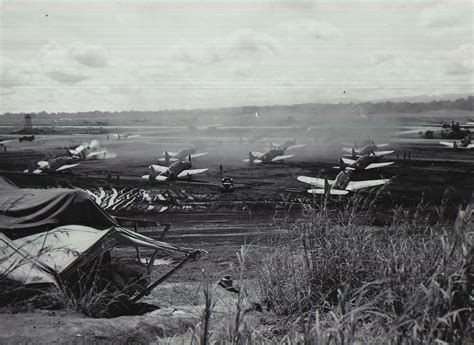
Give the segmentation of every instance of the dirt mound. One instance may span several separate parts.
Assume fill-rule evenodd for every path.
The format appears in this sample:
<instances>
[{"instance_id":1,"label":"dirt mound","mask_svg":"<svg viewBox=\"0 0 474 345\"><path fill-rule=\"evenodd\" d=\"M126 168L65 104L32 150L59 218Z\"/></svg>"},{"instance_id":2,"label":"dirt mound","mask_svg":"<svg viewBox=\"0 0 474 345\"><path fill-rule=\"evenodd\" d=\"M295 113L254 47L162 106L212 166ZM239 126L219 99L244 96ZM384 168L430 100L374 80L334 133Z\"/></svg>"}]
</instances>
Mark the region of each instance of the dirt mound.
<instances>
[{"instance_id":1,"label":"dirt mound","mask_svg":"<svg viewBox=\"0 0 474 345\"><path fill-rule=\"evenodd\" d=\"M23 314L0 314L0 343L21 343L52 344L65 343L72 344L76 343L113 344L142 343L156 342L158 338L171 337L182 334L195 326L200 321L197 317L186 311L169 308L159 310L140 316L126 316L110 319L97 319L87 318L82 315L70 312L63 312L41 311Z\"/></svg>"}]
</instances>

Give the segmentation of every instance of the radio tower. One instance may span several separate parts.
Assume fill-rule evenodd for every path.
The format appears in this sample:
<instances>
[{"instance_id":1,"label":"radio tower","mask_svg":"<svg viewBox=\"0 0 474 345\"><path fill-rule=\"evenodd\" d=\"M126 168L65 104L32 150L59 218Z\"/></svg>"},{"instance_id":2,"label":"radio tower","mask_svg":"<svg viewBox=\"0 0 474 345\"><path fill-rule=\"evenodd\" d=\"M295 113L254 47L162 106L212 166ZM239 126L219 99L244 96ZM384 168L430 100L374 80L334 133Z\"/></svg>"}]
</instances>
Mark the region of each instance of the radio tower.
<instances>
[{"instance_id":1,"label":"radio tower","mask_svg":"<svg viewBox=\"0 0 474 345\"><path fill-rule=\"evenodd\" d=\"M24 121L24 130L25 134L31 134L33 131L32 116L33 118L32 114L25 114Z\"/></svg>"}]
</instances>

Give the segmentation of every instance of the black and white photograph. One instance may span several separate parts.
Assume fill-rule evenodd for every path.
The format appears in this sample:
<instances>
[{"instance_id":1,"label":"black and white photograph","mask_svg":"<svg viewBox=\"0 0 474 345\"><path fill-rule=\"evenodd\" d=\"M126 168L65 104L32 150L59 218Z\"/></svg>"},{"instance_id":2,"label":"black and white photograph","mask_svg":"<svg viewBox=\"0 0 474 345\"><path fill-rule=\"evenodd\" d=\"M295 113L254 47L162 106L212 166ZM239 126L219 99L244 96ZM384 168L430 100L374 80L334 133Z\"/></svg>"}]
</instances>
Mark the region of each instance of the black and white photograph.
<instances>
[{"instance_id":1,"label":"black and white photograph","mask_svg":"<svg viewBox=\"0 0 474 345\"><path fill-rule=\"evenodd\" d=\"M0 344L343 344L472 344L474 335L474 1L465 0L0 0Z\"/></svg>"}]
</instances>

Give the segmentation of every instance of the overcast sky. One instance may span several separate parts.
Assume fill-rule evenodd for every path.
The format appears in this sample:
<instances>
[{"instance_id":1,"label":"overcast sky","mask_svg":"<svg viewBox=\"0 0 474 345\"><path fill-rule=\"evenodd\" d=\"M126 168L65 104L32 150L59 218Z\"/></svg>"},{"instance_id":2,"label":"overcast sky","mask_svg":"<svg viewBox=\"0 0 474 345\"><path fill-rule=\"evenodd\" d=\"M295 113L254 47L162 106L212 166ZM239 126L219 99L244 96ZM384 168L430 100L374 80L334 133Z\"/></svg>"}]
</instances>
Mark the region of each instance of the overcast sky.
<instances>
[{"instance_id":1,"label":"overcast sky","mask_svg":"<svg viewBox=\"0 0 474 345\"><path fill-rule=\"evenodd\" d=\"M155 110L168 108L185 108L325 102L353 99L367 100L390 97L473 92L473 0L467 0L240 0L118 0L75 0L0 0L1 69L0 112L103 110Z\"/></svg>"}]
</instances>

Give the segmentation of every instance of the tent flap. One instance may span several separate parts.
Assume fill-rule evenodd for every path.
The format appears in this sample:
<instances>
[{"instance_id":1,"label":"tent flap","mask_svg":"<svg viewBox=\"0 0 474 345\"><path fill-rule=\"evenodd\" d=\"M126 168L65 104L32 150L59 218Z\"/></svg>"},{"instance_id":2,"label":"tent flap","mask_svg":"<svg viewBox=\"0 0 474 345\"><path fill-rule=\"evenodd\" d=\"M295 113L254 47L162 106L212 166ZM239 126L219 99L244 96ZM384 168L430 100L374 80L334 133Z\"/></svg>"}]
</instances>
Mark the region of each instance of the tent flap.
<instances>
[{"instance_id":1,"label":"tent flap","mask_svg":"<svg viewBox=\"0 0 474 345\"><path fill-rule=\"evenodd\" d=\"M46 231L57 226L73 224L88 226L92 226L96 228L108 228L118 224L108 215L84 192L79 190L61 189L26 189L0 188L0 231L12 239L19 238Z\"/></svg>"}]
</instances>

